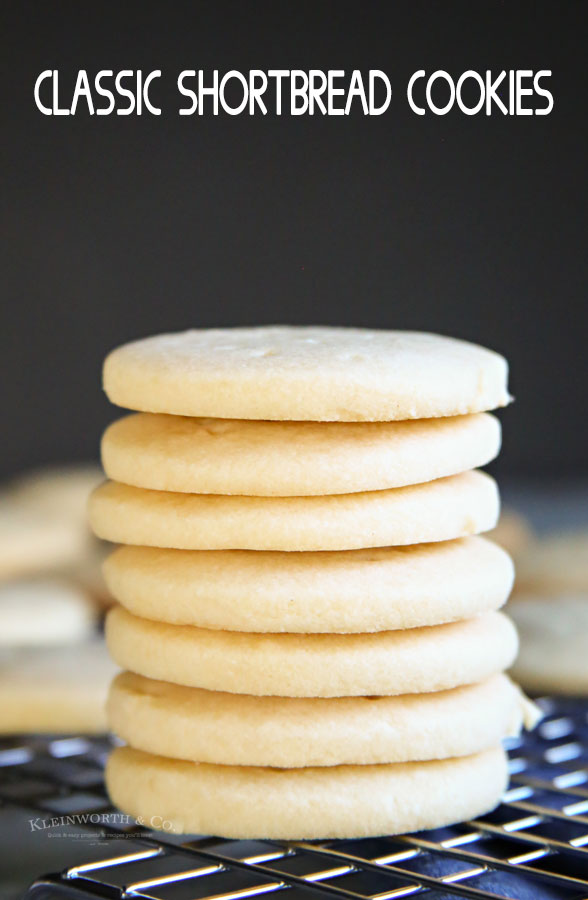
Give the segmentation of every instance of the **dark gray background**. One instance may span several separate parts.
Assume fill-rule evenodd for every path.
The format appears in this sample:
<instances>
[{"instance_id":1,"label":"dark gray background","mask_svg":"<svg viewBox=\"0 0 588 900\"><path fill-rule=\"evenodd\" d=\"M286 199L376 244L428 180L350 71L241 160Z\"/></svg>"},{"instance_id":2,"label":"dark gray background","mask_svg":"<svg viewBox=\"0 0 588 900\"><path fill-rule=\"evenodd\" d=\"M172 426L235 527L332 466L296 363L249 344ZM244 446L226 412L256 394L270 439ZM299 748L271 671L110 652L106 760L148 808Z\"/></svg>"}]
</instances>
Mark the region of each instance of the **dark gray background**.
<instances>
[{"instance_id":1,"label":"dark gray background","mask_svg":"<svg viewBox=\"0 0 588 900\"><path fill-rule=\"evenodd\" d=\"M478 341L505 353L511 362L516 405L505 413L505 447L499 468L510 477L576 475L587 472L588 430L585 413L587 313L586 38L588 19L586 2L300 2L87 3L79 2L4 3L2 29L2 311L0 335L3 406L0 475L34 464L96 455L100 430L114 414L100 393L100 360L113 345L144 334L200 326L277 322L328 323L434 330ZM382 68L389 74L395 91L389 112L380 118L178 117L175 79L182 68ZM555 108L550 117L416 116L407 107L405 89L410 73L443 68L457 76L466 69L551 68ZM59 68L65 78L80 69L162 68L162 117L46 118L34 108L34 79L44 68Z\"/></svg>"}]
</instances>

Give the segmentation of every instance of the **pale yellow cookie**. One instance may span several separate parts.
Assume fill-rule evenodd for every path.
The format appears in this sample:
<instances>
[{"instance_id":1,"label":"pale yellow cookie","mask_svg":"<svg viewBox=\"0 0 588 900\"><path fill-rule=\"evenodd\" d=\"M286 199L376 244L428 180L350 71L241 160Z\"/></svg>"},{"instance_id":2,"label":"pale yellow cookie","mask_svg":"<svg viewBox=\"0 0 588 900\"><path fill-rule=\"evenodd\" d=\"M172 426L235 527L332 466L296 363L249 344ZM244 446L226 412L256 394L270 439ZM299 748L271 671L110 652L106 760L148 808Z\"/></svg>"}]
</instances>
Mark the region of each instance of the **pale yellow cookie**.
<instances>
[{"instance_id":1,"label":"pale yellow cookie","mask_svg":"<svg viewBox=\"0 0 588 900\"><path fill-rule=\"evenodd\" d=\"M153 678L194 687L245 694L314 697L389 695L437 691L481 680L511 665L517 652L517 636L513 624L502 613L492 612L464 621L431 627L363 634L254 634L203 629L192 626L173 625L136 617L118 605L109 612L106 623L107 644L119 667Z\"/></svg>"},{"instance_id":2,"label":"pale yellow cookie","mask_svg":"<svg viewBox=\"0 0 588 900\"><path fill-rule=\"evenodd\" d=\"M0 733L49 732L82 732L93 733L107 730L105 703L110 682L117 670L109 658L103 640L97 639L66 647L37 648L33 651L1 651L0 656Z\"/></svg>"},{"instance_id":3,"label":"pale yellow cookie","mask_svg":"<svg viewBox=\"0 0 588 900\"><path fill-rule=\"evenodd\" d=\"M106 786L114 805L151 827L179 833L211 834L231 838L259 838L289 840L364 837L427 829L473 818L494 808L507 785L507 759L501 746L473 755L444 760L392 764L289 769L216 765L168 759L123 746L111 753L106 770Z\"/></svg>"},{"instance_id":4,"label":"pale yellow cookie","mask_svg":"<svg viewBox=\"0 0 588 900\"><path fill-rule=\"evenodd\" d=\"M116 481L144 488L177 492L263 496L294 496L336 494L385 489L420 483L485 465L498 454L500 447L500 424L495 417L482 413L472 415L412 421L359 423L273 422L263 421L191 418L143 413L122 418L110 425L102 438L102 459L106 475Z\"/></svg>"},{"instance_id":5,"label":"pale yellow cookie","mask_svg":"<svg viewBox=\"0 0 588 900\"><path fill-rule=\"evenodd\" d=\"M310 552L249 551L245 550L191 551L122 545L108 557L103 569L109 591L133 614L156 620L207 628L257 632L370 632L439 624L465 618L499 607L506 601L513 582L513 562L501 548L479 536L429 544L361 550Z\"/></svg>"},{"instance_id":6,"label":"pale yellow cookie","mask_svg":"<svg viewBox=\"0 0 588 900\"><path fill-rule=\"evenodd\" d=\"M564 533L540 539L530 544L517 560L517 586L524 591L554 594L561 592L588 592L588 531Z\"/></svg>"},{"instance_id":7,"label":"pale yellow cookie","mask_svg":"<svg viewBox=\"0 0 588 900\"><path fill-rule=\"evenodd\" d=\"M512 670L514 677L531 693L559 693L588 696L588 594L565 593L560 595L543 596L525 593L509 606L509 612L515 621L520 632L521 644L520 651Z\"/></svg>"},{"instance_id":8,"label":"pale yellow cookie","mask_svg":"<svg viewBox=\"0 0 588 900\"><path fill-rule=\"evenodd\" d=\"M518 735L522 725L525 702L518 688L505 675L495 675L482 682L435 693L387 697L295 698L240 695L179 686L125 672L117 676L111 688L107 708L110 728L132 747L162 756L217 764L286 767L386 763L465 756L496 745L506 736Z\"/></svg>"},{"instance_id":9,"label":"pale yellow cookie","mask_svg":"<svg viewBox=\"0 0 588 900\"><path fill-rule=\"evenodd\" d=\"M121 346L109 354L104 364L104 388L111 402L130 409L186 415L231 418L318 421L383 421L459 415L493 409L508 404L506 360L496 353L470 343L438 335L404 331L378 331L350 328L272 326L268 327L197 330L153 336Z\"/></svg>"},{"instance_id":10,"label":"pale yellow cookie","mask_svg":"<svg viewBox=\"0 0 588 900\"><path fill-rule=\"evenodd\" d=\"M80 587L60 579L43 577L43 578L10 581L0 585L0 647L20 647L78 643L92 634L96 626L97 617L93 606L86 594Z\"/></svg>"},{"instance_id":11,"label":"pale yellow cookie","mask_svg":"<svg viewBox=\"0 0 588 900\"><path fill-rule=\"evenodd\" d=\"M473 471L418 485L381 491L315 497L252 497L188 494L153 491L108 481L93 492L89 506L90 521L97 535L112 542L183 549L238 549L299 551L338 550L447 540L487 530L495 525L500 507L495 481L484 473Z\"/></svg>"}]
</instances>

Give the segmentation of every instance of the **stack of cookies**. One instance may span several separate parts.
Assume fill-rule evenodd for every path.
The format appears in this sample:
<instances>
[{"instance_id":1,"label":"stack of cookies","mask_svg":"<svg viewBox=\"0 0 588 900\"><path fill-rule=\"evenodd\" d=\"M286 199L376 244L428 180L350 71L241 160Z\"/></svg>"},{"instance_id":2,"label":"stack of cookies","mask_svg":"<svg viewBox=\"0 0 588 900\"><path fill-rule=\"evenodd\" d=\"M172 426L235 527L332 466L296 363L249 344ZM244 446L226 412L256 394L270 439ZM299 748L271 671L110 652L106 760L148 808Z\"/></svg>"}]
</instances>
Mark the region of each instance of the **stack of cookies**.
<instances>
[{"instance_id":1,"label":"stack of cookies","mask_svg":"<svg viewBox=\"0 0 588 900\"><path fill-rule=\"evenodd\" d=\"M112 402L141 412L116 421L103 435L102 454L108 481L94 492L90 505L91 522L98 536L123 545L106 560L107 585L120 604L108 614L107 638L112 657L125 671L115 679L108 704L111 727L128 744L113 752L107 770L108 792L123 810L174 831L276 839L355 837L430 828L481 814L496 805L508 779L502 737L519 731L526 706L518 690L503 673L517 655L516 629L498 609L507 599L513 580L512 562L502 549L475 534L494 528L500 506L495 481L474 468L490 461L500 449L500 424L484 411L507 404L507 364L499 355L469 343L427 334L330 328L269 327L187 332L144 339L114 350L105 363L105 389Z\"/></svg>"}]
</instances>

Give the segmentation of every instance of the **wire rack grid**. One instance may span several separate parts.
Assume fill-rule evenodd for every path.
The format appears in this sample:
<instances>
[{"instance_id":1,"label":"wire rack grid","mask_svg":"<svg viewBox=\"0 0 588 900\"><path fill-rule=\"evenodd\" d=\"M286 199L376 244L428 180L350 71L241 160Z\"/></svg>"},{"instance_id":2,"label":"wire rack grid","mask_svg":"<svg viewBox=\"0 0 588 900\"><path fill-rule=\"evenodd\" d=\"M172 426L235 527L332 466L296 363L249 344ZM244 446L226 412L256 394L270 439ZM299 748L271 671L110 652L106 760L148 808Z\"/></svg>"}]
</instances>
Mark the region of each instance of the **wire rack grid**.
<instances>
[{"instance_id":1,"label":"wire rack grid","mask_svg":"<svg viewBox=\"0 0 588 900\"><path fill-rule=\"evenodd\" d=\"M303 842L237 841L205 836L177 836L149 829L114 812L104 791L102 769L110 745L106 738L52 736L0 740L0 802L4 810L17 809L29 815L35 827L76 841L76 862L57 872L35 879L26 893L26 900L101 898L149 898L153 900L243 900L277 892L288 892L289 900L389 900L420 895L427 900L447 900L451 898L510 898L516 900L588 900L588 701L542 699L545 718L535 732L509 742L511 782L499 808L477 820L427 832L359 840Z\"/></svg>"}]
</instances>

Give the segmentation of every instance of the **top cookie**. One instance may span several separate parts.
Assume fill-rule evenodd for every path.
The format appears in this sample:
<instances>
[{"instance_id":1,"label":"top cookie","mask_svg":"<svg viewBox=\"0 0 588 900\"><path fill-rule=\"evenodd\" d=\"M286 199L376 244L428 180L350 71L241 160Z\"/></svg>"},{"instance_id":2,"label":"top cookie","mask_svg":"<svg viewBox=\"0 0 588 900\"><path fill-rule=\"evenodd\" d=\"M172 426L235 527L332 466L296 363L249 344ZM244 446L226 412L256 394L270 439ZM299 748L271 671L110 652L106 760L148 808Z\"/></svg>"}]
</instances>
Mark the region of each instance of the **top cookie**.
<instances>
[{"instance_id":1,"label":"top cookie","mask_svg":"<svg viewBox=\"0 0 588 900\"><path fill-rule=\"evenodd\" d=\"M269 326L254 328L207 329L154 336L124 345L110 353L104 364L104 388L112 403L135 410L193 416L251 419L314 421L386 421L460 415L505 406L510 399L507 389L507 364L503 357L489 350L464 341L427 333L324 327Z\"/></svg>"}]
</instances>

